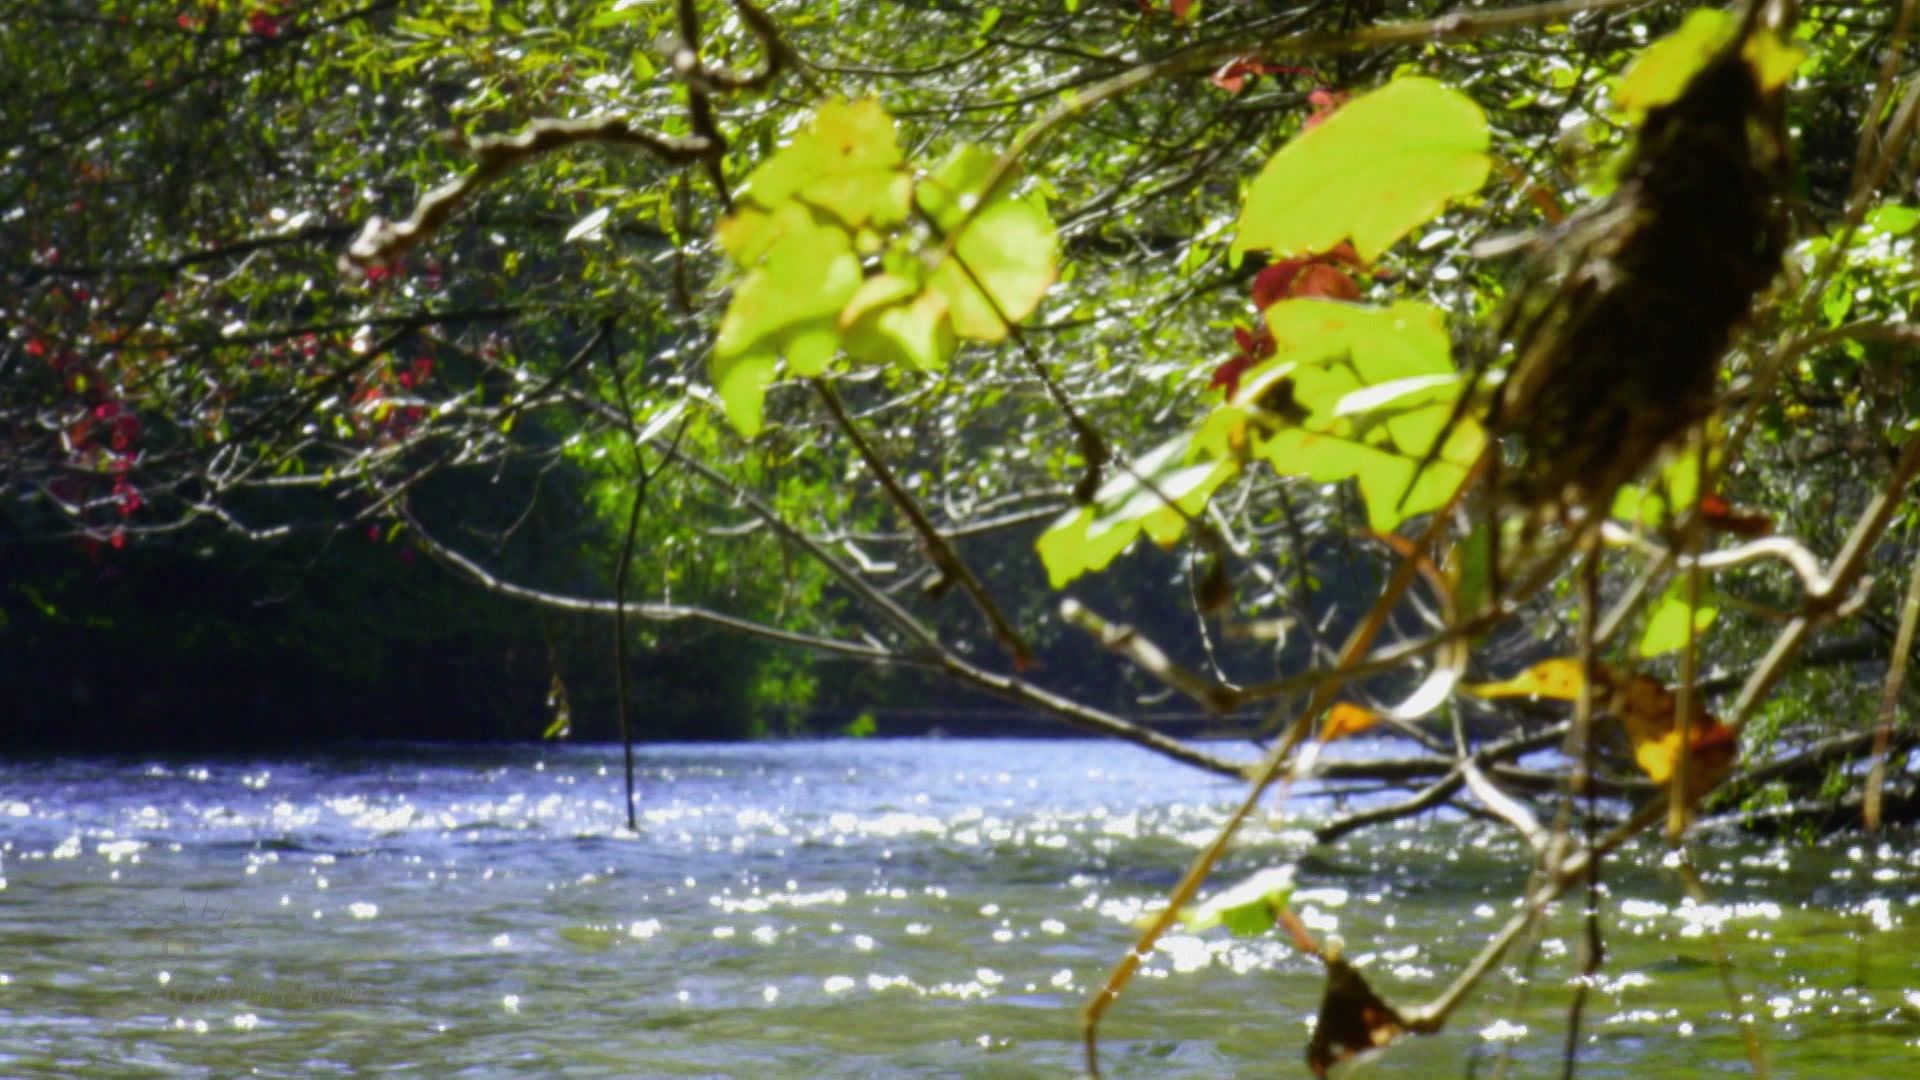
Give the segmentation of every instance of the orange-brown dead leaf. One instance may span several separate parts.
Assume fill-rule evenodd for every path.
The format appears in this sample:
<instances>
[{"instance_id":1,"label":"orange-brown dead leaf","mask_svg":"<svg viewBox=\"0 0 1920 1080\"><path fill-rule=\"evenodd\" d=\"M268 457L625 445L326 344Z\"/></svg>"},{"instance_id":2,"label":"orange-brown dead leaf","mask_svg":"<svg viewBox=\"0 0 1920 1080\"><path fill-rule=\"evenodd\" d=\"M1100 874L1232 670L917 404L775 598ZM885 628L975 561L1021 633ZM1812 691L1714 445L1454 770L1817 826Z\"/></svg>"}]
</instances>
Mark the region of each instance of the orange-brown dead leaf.
<instances>
[{"instance_id":1,"label":"orange-brown dead leaf","mask_svg":"<svg viewBox=\"0 0 1920 1080\"><path fill-rule=\"evenodd\" d=\"M1680 740L1676 695L1650 677L1637 674L1614 694L1609 708L1618 715L1632 745L1636 763L1655 783L1667 783L1674 773ZM1689 707L1688 740L1691 755L1688 771L1689 798L1697 800L1721 780L1737 754L1737 733L1709 714L1696 699Z\"/></svg>"},{"instance_id":2,"label":"orange-brown dead leaf","mask_svg":"<svg viewBox=\"0 0 1920 1080\"><path fill-rule=\"evenodd\" d=\"M1635 675L1625 679L1606 665L1596 665L1595 708L1618 718L1631 746L1636 764L1656 783L1667 783L1674 774L1680 740L1677 721L1678 701L1673 691L1649 676ZM1689 798L1698 799L1722 780L1738 754L1737 732L1709 714L1696 698L1689 707L1688 739L1691 755L1688 771ZM1577 700L1583 679L1580 660L1566 657L1542 661L1510 680L1462 686L1461 691L1483 698L1532 697L1570 701Z\"/></svg>"},{"instance_id":3,"label":"orange-brown dead leaf","mask_svg":"<svg viewBox=\"0 0 1920 1080\"><path fill-rule=\"evenodd\" d=\"M1341 702L1331 706L1320 732L1319 739L1324 744L1366 731L1383 719L1379 713L1351 703Z\"/></svg>"}]
</instances>

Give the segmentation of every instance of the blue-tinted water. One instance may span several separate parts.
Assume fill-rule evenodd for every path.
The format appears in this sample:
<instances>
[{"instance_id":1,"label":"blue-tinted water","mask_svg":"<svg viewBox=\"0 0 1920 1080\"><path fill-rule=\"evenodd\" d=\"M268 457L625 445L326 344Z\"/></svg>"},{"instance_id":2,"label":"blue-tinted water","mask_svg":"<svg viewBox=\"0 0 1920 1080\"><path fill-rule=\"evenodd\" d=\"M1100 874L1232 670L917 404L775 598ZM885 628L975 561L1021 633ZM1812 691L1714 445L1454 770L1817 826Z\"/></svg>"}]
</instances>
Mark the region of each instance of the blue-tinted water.
<instances>
[{"instance_id":1,"label":"blue-tinted water","mask_svg":"<svg viewBox=\"0 0 1920 1080\"><path fill-rule=\"evenodd\" d=\"M642 748L640 832L622 829L618 748L383 749L310 759L70 760L0 765L0 1076L236 1076L617 1077L1068 1076L1078 1071L1077 1009L1239 795L1240 788L1117 745L1090 742L897 741ZM1905 843L1877 854L1838 842L1811 850L1719 840L1698 850L1715 903L1693 906L1651 846L1610 867L1609 969L1590 1006L1584 1076L1717 1076L1747 1068L1713 952L1719 940L1781 1077L1920 1076L1920 861ZM1273 863L1301 862L1299 912L1314 929L1340 933L1382 994L1407 1003L1431 997L1504 919L1526 875L1520 849L1490 826L1429 818L1314 847L1304 825L1329 811L1326 799L1298 798L1248 832L1221 881ZM1168 938L1109 1019L1105 1059L1115 1077L1297 1076L1322 976L1278 938L1236 939L1218 931ZM1578 928L1569 909L1546 928L1527 993L1497 976L1440 1036L1400 1042L1350 1076L1490 1076L1500 1046L1515 1046L1515 1076L1556 1075Z\"/></svg>"}]
</instances>

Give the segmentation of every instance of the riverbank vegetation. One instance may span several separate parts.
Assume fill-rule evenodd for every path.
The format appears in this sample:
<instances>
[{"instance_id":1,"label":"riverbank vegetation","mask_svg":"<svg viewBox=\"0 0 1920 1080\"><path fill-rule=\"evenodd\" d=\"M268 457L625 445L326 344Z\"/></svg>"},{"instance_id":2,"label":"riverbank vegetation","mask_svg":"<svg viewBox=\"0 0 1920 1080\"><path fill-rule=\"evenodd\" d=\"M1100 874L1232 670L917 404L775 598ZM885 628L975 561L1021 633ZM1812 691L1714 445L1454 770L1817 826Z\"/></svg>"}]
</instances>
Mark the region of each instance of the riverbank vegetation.
<instances>
[{"instance_id":1,"label":"riverbank vegetation","mask_svg":"<svg viewBox=\"0 0 1920 1080\"><path fill-rule=\"evenodd\" d=\"M1571 1L1493 9L1427 1L849 4L103 0L6 8L0 424L5 633L31 664L5 677L42 727L104 693L143 725L180 722L139 688L185 671L243 711L290 687L353 687L306 700L360 715L484 715L488 733L735 734L783 726L812 700L999 702L1250 784L1247 802L1184 878L1140 946L1182 917L1242 819L1271 791L1309 774L1384 798L1322 826L1323 837L1447 807L1509 826L1538 858L1513 920L1444 995L1420 1007L1387 1007L1330 944L1290 927L1331 972L1315 1069L1402 1032L1434 1029L1565 890L1585 889L1594 929L1579 963L1598 968L1601 861L1643 830L1876 828L1920 811L1903 718L1920 577L1914 556L1916 124L1915 3ZM1173 700L1268 748L1254 767L1141 719ZM1319 748L1361 730L1405 748L1381 760L1316 764ZM1128 977L1130 958L1090 1008L1087 1039ZM1283 889L1245 901L1284 914Z\"/></svg>"}]
</instances>

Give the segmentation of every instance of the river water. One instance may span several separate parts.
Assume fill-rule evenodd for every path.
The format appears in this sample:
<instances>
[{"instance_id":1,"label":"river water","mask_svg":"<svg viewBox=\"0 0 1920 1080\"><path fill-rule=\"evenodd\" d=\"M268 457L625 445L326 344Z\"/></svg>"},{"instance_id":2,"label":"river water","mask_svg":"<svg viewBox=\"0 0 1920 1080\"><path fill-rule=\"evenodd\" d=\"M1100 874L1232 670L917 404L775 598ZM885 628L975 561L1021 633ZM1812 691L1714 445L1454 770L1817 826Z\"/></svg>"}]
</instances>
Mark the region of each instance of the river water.
<instances>
[{"instance_id":1,"label":"river water","mask_svg":"<svg viewBox=\"0 0 1920 1080\"><path fill-rule=\"evenodd\" d=\"M622 828L617 747L385 748L315 758L50 760L0 764L0 1077L855 1077L1063 1077L1077 1072L1076 1010L1240 793L1237 786L1104 742L904 741L649 747L638 751L643 813L637 835ZM1693 1077L1748 1071L1723 976L1735 983L1777 1077L1920 1077L1920 852L1904 836L1875 851L1845 840L1806 848L1718 839L1695 848L1711 902L1694 904L1651 844L1608 865L1608 965L1585 1010L1583 1076ZM1408 821L1316 849L1303 827L1334 808L1306 792L1250 831L1219 880L1297 861L1304 921L1341 936L1376 988L1392 1002L1429 999L1505 918L1524 877L1524 857L1493 827L1459 820ZM1320 970L1274 938L1237 939L1217 930L1167 939L1111 1015L1103 1048L1110 1075L1125 1077L1305 1076L1302 1053L1321 990ZM1508 972L1491 980L1440 1036L1403 1040L1344 1076L1492 1076L1504 1051L1516 1076L1557 1076L1580 928L1571 905L1547 925L1524 990Z\"/></svg>"}]
</instances>

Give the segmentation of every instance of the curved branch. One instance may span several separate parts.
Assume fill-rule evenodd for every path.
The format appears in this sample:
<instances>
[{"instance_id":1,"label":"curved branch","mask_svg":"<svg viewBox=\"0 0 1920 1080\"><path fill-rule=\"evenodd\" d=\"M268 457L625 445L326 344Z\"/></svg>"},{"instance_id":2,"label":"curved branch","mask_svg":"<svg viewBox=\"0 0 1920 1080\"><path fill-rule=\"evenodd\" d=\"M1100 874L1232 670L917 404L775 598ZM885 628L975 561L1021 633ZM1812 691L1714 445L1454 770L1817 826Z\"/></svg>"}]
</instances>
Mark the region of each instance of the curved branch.
<instances>
[{"instance_id":1,"label":"curved branch","mask_svg":"<svg viewBox=\"0 0 1920 1080\"><path fill-rule=\"evenodd\" d=\"M515 135L486 137L470 141L464 147L477 163L471 171L425 194L405 221L391 223L378 216L370 218L343 258L343 270L356 271L393 262L437 233L481 188L535 158L584 143L595 143L643 149L676 165L711 157L719 144L707 138L670 136L636 127L624 116L600 116L575 119L543 119L532 122L525 130Z\"/></svg>"}]
</instances>

